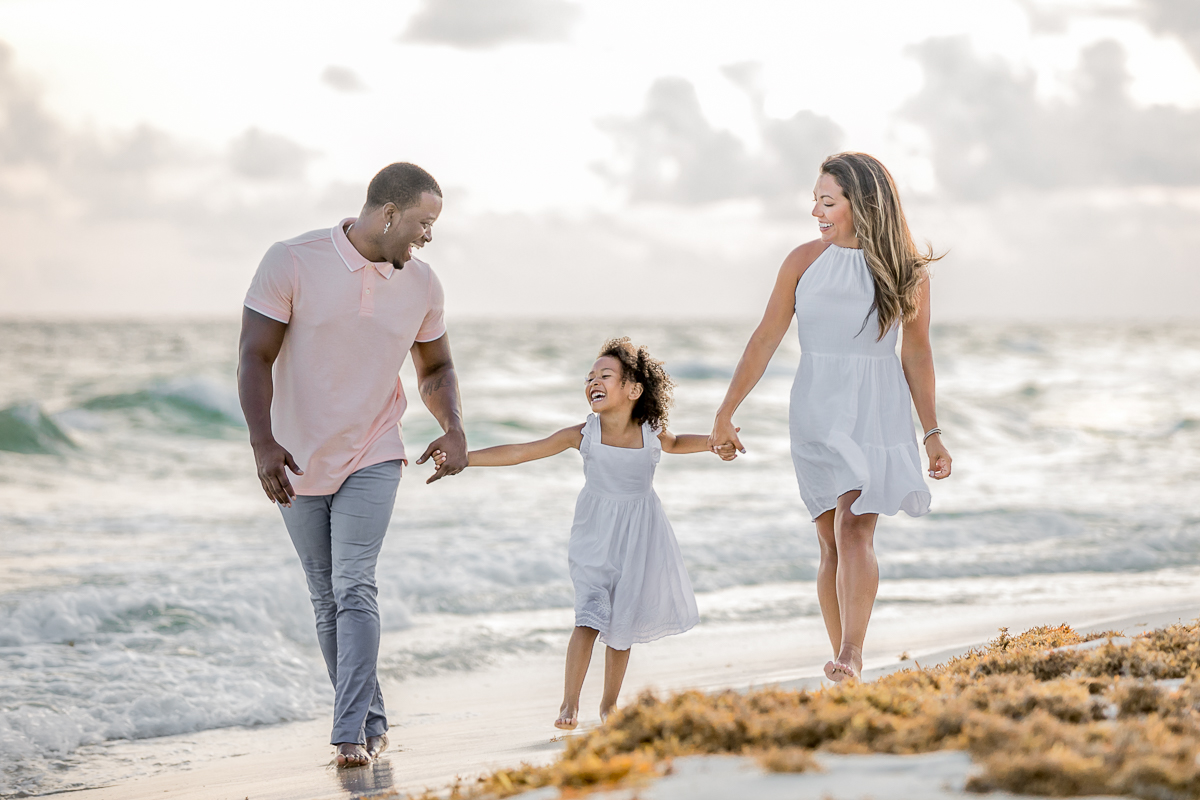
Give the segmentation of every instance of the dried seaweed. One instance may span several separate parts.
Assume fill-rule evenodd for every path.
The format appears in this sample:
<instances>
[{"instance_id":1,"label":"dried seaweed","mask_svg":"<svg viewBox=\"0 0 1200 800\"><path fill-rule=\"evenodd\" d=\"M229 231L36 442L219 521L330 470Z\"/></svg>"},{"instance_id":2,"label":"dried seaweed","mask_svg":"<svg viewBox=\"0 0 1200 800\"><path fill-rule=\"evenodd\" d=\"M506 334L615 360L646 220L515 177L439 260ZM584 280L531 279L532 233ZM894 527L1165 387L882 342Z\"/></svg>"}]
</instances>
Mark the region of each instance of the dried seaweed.
<instances>
[{"instance_id":1,"label":"dried seaweed","mask_svg":"<svg viewBox=\"0 0 1200 800\"><path fill-rule=\"evenodd\" d=\"M634 783L667 773L674 756L723 753L755 756L769 770L795 772L817 768L811 752L914 754L949 749L968 751L981 768L967 786L976 791L1002 790L1041 795L1122 794L1151 799L1200 798L1200 622L1150 631L1123 645L1108 641L1119 632L1105 632L1106 642L1090 649L1075 648L1086 640L1066 625L1038 627L1014 637L1005 629L987 645L937 667L907 669L868 683L845 684L813 691L762 690L711 694L692 691L661 697L646 692L613 715L603 727L571 739L559 760L551 765L502 770L481 779L466 795L505 797L533 788L556 786L573 793ZM1183 678L1181 685L1165 687L1154 681Z\"/></svg>"}]
</instances>

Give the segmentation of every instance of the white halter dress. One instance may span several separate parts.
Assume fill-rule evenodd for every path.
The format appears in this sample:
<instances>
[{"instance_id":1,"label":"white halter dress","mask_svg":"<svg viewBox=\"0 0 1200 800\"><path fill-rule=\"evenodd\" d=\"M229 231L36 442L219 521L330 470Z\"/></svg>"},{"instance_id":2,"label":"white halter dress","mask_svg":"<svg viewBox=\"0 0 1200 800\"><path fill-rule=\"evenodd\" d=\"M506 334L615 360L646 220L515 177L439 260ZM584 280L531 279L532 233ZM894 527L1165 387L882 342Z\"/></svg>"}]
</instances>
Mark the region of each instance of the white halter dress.
<instances>
[{"instance_id":1,"label":"white halter dress","mask_svg":"<svg viewBox=\"0 0 1200 800\"><path fill-rule=\"evenodd\" d=\"M891 515L901 510L915 517L929 512L931 499L915 437L910 390L896 352L899 323L878 342L878 317L871 310L875 288L862 251L831 245L806 269L796 288L795 312L802 355L791 393L790 414L791 449L800 493L813 519L836 506L839 495L857 489L862 491L850 508L854 514L875 513Z\"/></svg>"},{"instance_id":2,"label":"white halter dress","mask_svg":"<svg viewBox=\"0 0 1200 800\"><path fill-rule=\"evenodd\" d=\"M585 424L580 448L587 482L579 494L568 547L569 569L575 592L575 624L599 630L601 641L618 650L689 630L699 619L694 595L674 533L651 482L662 451L657 431L647 424L642 425L643 446L639 449L613 447L602 443L600 417L590 413Z\"/></svg>"}]
</instances>

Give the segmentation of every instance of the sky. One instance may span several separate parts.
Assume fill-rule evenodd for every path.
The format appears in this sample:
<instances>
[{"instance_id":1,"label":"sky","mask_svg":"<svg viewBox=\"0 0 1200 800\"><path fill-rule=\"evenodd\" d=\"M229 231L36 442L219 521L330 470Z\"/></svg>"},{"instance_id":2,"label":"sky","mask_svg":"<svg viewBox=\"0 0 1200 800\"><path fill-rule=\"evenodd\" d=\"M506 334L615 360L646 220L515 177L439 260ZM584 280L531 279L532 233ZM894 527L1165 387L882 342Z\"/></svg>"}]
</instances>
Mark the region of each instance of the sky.
<instances>
[{"instance_id":1,"label":"sky","mask_svg":"<svg viewBox=\"0 0 1200 800\"><path fill-rule=\"evenodd\" d=\"M893 170L916 238L947 254L934 268L934 321L1195 321L1200 317L1200 4L1193 0L842 0L403 0L327 3L210 0L201 6L140 0L0 0L0 317L236 317L253 270L270 244L357 214L372 174L392 161L413 161L432 171L445 191L445 208L424 255L443 279L449 316L747 318L760 314L779 265L791 248L817 236L811 191L822 157L840 150L870 151Z\"/></svg>"}]
</instances>

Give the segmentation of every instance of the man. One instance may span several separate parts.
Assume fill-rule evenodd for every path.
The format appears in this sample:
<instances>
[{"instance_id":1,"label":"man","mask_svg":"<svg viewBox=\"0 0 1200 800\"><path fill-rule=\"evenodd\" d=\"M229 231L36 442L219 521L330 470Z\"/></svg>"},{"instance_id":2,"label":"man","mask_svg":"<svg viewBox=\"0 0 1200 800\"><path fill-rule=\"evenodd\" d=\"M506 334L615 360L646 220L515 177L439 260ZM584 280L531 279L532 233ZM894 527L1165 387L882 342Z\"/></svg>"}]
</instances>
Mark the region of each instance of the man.
<instances>
[{"instance_id":1,"label":"man","mask_svg":"<svg viewBox=\"0 0 1200 800\"><path fill-rule=\"evenodd\" d=\"M262 486L269 499L278 504L306 574L316 618L317 636L336 693L332 741L338 766L363 766L387 747L387 719L376 675L380 628L375 580L376 561L391 514L405 456L399 425L407 400L397 375L407 353L412 353L422 399L445 431L415 463L423 464L436 449L448 455L427 483L461 471L468 463L457 381L443 319L443 290L431 268L411 254L432 239L432 227L442 208L441 189L430 174L413 164L396 163L382 169L369 184L366 202L358 217L272 245L262 260L244 302L238 375L239 393Z\"/></svg>"}]
</instances>

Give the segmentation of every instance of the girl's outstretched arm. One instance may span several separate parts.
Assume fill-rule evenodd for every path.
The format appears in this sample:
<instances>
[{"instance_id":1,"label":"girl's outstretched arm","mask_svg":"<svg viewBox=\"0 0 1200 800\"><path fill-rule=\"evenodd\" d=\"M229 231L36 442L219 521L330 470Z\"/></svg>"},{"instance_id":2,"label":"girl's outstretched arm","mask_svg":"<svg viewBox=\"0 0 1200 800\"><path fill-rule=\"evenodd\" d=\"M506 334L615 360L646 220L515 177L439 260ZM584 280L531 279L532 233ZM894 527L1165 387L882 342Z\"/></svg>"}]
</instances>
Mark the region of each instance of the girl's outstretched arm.
<instances>
[{"instance_id":1,"label":"girl's outstretched arm","mask_svg":"<svg viewBox=\"0 0 1200 800\"><path fill-rule=\"evenodd\" d=\"M710 452L709 439L708 435L688 434L675 434L665 429L658 435L664 452L676 454L703 452Z\"/></svg>"},{"instance_id":2,"label":"girl's outstretched arm","mask_svg":"<svg viewBox=\"0 0 1200 800\"><path fill-rule=\"evenodd\" d=\"M558 454L569 448L578 448L582 438L583 423L560 430L546 438L531 442L496 446L479 450L470 451L468 455L468 467L484 466L509 466Z\"/></svg>"}]
</instances>

